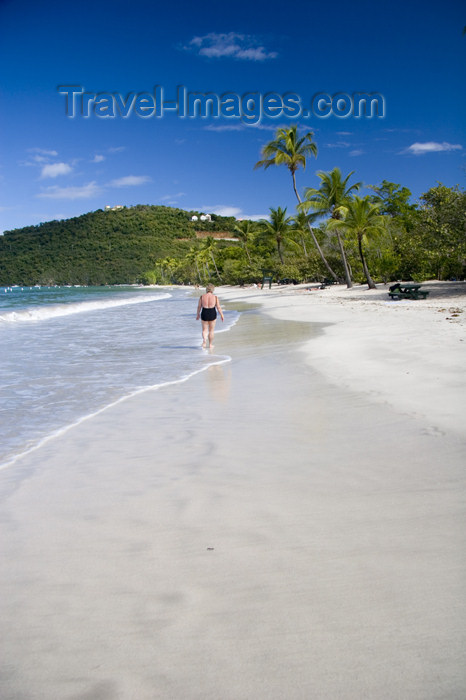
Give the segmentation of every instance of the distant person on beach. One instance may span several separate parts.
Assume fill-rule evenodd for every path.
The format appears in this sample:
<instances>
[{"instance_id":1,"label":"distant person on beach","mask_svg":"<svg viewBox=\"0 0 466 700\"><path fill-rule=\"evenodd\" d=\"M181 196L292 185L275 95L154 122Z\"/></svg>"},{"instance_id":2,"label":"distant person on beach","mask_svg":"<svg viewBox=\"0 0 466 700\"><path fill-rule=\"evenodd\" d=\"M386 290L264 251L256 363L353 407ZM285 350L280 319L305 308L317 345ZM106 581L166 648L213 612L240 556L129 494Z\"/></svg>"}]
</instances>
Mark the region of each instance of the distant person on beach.
<instances>
[{"instance_id":1,"label":"distant person on beach","mask_svg":"<svg viewBox=\"0 0 466 700\"><path fill-rule=\"evenodd\" d=\"M214 333L217 315L217 309L223 322L224 316L217 296L213 295L214 287L211 283L206 288L206 293L200 297L198 304L196 320L201 319L202 325L202 336L203 340L202 347L207 347L207 339L209 342L209 347L213 348Z\"/></svg>"}]
</instances>

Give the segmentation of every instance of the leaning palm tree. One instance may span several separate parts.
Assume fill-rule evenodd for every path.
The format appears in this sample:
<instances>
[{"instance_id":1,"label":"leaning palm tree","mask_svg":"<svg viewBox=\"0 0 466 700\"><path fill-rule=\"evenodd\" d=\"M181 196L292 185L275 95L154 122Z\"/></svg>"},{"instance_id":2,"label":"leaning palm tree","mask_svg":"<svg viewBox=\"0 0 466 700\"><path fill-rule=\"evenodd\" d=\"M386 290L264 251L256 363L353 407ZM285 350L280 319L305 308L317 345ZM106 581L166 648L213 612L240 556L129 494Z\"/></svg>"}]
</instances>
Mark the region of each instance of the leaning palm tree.
<instances>
[{"instance_id":1,"label":"leaning palm tree","mask_svg":"<svg viewBox=\"0 0 466 700\"><path fill-rule=\"evenodd\" d=\"M303 249L303 254L307 260L309 256L306 244L306 237L309 237L309 228L310 222L313 222L317 217L318 219L319 214L306 214L303 212L298 212L293 218L293 223L295 231L299 239L300 244Z\"/></svg>"},{"instance_id":2,"label":"leaning palm tree","mask_svg":"<svg viewBox=\"0 0 466 700\"><path fill-rule=\"evenodd\" d=\"M207 236L204 240L200 248L201 258L205 263L209 258L212 260L218 279L221 280L221 278L216 262L214 255L214 251L216 248L216 244L215 239L211 236Z\"/></svg>"},{"instance_id":3,"label":"leaning palm tree","mask_svg":"<svg viewBox=\"0 0 466 700\"><path fill-rule=\"evenodd\" d=\"M306 161L309 156L317 157L317 146L313 139L313 131L306 132L302 137L298 137L297 126L294 125L288 128L279 128L276 133L275 139L264 146L262 150L262 154L264 158L256 163L255 168L263 167L266 169L272 166L285 165L288 169L292 177L294 191L298 201L301 201L296 184L296 172L300 166L305 169L306 165Z\"/></svg>"},{"instance_id":4,"label":"leaning palm tree","mask_svg":"<svg viewBox=\"0 0 466 700\"><path fill-rule=\"evenodd\" d=\"M158 265L164 282L165 284L168 279L168 283L172 284L174 281L174 276L179 264L175 258L166 257L166 258L159 260Z\"/></svg>"},{"instance_id":5,"label":"leaning palm tree","mask_svg":"<svg viewBox=\"0 0 466 700\"><path fill-rule=\"evenodd\" d=\"M277 250L280 261L283 265L284 262L283 253L283 245L285 241L289 239L294 230L291 225L293 218L286 216L286 209L279 207L276 209L270 208L270 220L260 220L261 230L262 234L266 237L274 240L277 246Z\"/></svg>"},{"instance_id":6,"label":"leaning palm tree","mask_svg":"<svg viewBox=\"0 0 466 700\"><path fill-rule=\"evenodd\" d=\"M250 243L254 232L254 223L250 220L244 220L238 222L234 227L234 232L236 236L241 242L241 244L245 251L250 265L252 262L251 257L248 248L248 243Z\"/></svg>"},{"instance_id":7,"label":"leaning palm tree","mask_svg":"<svg viewBox=\"0 0 466 700\"><path fill-rule=\"evenodd\" d=\"M262 149L263 158L256 163L254 168L264 167L266 169L272 166L278 166L283 165L287 167L292 177L293 189L299 204L301 200L296 185L296 173L300 166L304 170L306 166L307 158L311 156L317 157L317 146L313 139L313 131L308 131L302 136L298 136L297 126L294 125L288 128L279 128L276 133L274 140L266 144ZM336 280L338 279L336 275L328 263L316 237L309 221L308 226L314 243L322 260L331 276Z\"/></svg>"},{"instance_id":8,"label":"leaning palm tree","mask_svg":"<svg viewBox=\"0 0 466 700\"><path fill-rule=\"evenodd\" d=\"M185 256L185 258L189 265L194 265L196 269L199 282L202 282L201 272L199 266L199 251L196 247L191 247L189 251Z\"/></svg>"},{"instance_id":9,"label":"leaning palm tree","mask_svg":"<svg viewBox=\"0 0 466 700\"><path fill-rule=\"evenodd\" d=\"M369 289L375 289L376 286L370 275L366 259L363 250L363 242L382 234L386 229L386 221L384 216L380 215L380 209L381 203L372 203L369 196L362 198L355 196L352 200L347 203L344 219L337 220L337 219L330 220L328 226L336 230L340 229L357 238L359 252L365 276Z\"/></svg>"},{"instance_id":10,"label":"leaning palm tree","mask_svg":"<svg viewBox=\"0 0 466 700\"><path fill-rule=\"evenodd\" d=\"M350 172L346 178L342 180L342 175L340 169L336 167L328 173L321 171L317 173L321 181L320 188L306 188L305 193L305 200L298 206L298 210L306 212L310 210L323 214L329 214L332 220L339 220L344 217L345 209L348 204L351 200L352 192L359 190L362 183L359 182L349 186L348 181L354 171ZM352 287L352 282L343 242L337 227L336 233L345 273L346 284L348 288Z\"/></svg>"}]
</instances>

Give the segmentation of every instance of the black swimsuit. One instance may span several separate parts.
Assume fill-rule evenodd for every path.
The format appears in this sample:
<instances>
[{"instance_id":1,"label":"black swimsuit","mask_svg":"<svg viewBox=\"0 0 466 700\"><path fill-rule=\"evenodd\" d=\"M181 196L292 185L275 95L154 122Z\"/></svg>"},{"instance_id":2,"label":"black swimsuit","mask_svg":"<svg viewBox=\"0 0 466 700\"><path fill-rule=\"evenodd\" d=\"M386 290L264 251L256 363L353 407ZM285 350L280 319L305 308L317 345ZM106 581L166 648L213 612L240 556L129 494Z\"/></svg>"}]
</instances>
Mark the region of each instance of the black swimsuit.
<instances>
[{"instance_id":1,"label":"black swimsuit","mask_svg":"<svg viewBox=\"0 0 466 700\"><path fill-rule=\"evenodd\" d=\"M202 310L201 315L201 319L204 321L212 321L216 320L217 316L216 307L208 308L203 307Z\"/></svg>"}]
</instances>

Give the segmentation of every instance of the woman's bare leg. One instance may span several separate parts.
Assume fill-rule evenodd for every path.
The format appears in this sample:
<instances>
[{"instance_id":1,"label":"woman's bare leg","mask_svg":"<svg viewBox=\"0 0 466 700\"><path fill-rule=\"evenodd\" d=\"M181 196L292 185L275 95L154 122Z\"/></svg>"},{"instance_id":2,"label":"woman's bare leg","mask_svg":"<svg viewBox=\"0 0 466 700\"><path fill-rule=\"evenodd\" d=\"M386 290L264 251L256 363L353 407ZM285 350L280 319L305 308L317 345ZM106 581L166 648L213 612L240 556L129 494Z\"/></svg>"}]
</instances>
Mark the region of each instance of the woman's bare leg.
<instances>
[{"instance_id":1,"label":"woman's bare leg","mask_svg":"<svg viewBox=\"0 0 466 700\"><path fill-rule=\"evenodd\" d=\"M209 340L209 347L212 348L214 347L213 343L215 326L216 324L216 320L208 322L209 328L208 334Z\"/></svg>"},{"instance_id":2,"label":"woman's bare leg","mask_svg":"<svg viewBox=\"0 0 466 700\"><path fill-rule=\"evenodd\" d=\"M202 347L206 347L207 343L207 339L209 334L209 323L210 322L201 320L202 326L202 339L203 337Z\"/></svg>"}]
</instances>

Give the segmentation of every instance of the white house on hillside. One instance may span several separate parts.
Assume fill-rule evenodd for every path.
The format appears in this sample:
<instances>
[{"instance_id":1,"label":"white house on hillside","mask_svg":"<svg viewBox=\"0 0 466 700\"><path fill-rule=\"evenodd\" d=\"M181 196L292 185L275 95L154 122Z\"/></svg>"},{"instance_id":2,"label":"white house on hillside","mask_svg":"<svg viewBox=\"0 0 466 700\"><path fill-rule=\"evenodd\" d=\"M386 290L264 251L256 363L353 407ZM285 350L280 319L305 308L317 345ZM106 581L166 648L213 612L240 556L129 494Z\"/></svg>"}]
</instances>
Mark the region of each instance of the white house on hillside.
<instances>
[{"instance_id":1,"label":"white house on hillside","mask_svg":"<svg viewBox=\"0 0 466 700\"><path fill-rule=\"evenodd\" d=\"M211 215L209 214L201 214L199 218L196 214L191 217L191 221L194 222L198 221L199 219L203 222L211 222L212 220Z\"/></svg>"}]
</instances>

